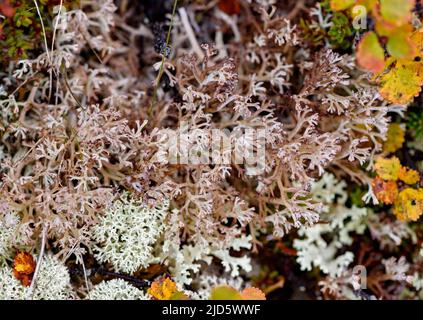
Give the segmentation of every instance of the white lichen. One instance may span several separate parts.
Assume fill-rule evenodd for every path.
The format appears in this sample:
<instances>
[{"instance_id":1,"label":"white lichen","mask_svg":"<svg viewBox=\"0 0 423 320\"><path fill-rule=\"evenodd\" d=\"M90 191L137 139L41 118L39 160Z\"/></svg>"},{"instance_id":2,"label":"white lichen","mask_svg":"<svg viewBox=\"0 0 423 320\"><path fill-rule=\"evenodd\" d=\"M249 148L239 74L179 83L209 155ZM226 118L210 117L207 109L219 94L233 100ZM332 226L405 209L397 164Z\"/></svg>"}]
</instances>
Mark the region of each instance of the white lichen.
<instances>
[{"instance_id":1,"label":"white lichen","mask_svg":"<svg viewBox=\"0 0 423 320\"><path fill-rule=\"evenodd\" d=\"M75 295L70 284L70 277L66 266L56 257L51 254L44 255L41 265L40 270L36 279L34 290L32 296L30 292L30 287L23 286L14 276L13 271L10 267L6 266L0 270L0 300L21 300L25 299L44 300L66 300L73 299Z\"/></svg>"},{"instance_id":2,"label":"white lichen","mask_svg":"<svg viewBox=\"0 0 423 320\"><path fill-rule=\"evenodd\" d=\"M354 259L354 254L350 251L340 253L339 249L346 245L351 245L353 240L351 234L362 234L366 228L364 222L369 209L354 206L351 208L346 207L345 204L347 197L344 189L346 185L344 181L338 181L332 174L325 174L322 179L313 185L312 190L313 197L323 203L325 210L323 218L324 223L315 225L309 228L303 227L297 232L302 239L295 239L293 243L294 247L297 251L297 262L300 264L301 270L310 271L315 267L320 269L321 272L332 277L341 276L347 269ZM331 240L326 240L325 235L331 235Z\"/></svg>"},{"instance_id":3,"label":"white lichen","mask_svg":"<svg viewBox=\"0 0 423 320\"><path fill-rule=\"evenodd\" d=\"M169 203L164 203L160 206L149 208L140 201L133 198L128 193L124 193L107 209L104 215L99 218L99 222L93 229L93 237L97 244L94 249L96 259L100 262L110 262L116 271L128 273L132 273L141 267L147 267L153 258L152 251L155 243L165 228L164 221L167 214Z\"/></svg>"},{"instance_id":4,"label":"white lichen","mask_svg":"<svg viewBox=\"0 0 423 320\"><path fill-rule=\"evenodd\" d=\"M88 299L93 300L150 300L149 296L139 289L130 284L122 279L113 279L108 281L104 281L94 286L92 290L89 293Z\"/></svg>"},{"instance_id":5,"label":"white lichen","mask_svg":"<svg viewBox=\"0 0 423 320\"><path fill-rule=\"evenodd\" d=\"M14 238L18 228L20 220L19 216L13 211L7 210L4 214L0 213L0 265L4 263L6 260L11 258L11 252L12 242ZM2 204L0 204L0 209L5 210L9 208L3 208Z\"/></svg>"}]
</instances>

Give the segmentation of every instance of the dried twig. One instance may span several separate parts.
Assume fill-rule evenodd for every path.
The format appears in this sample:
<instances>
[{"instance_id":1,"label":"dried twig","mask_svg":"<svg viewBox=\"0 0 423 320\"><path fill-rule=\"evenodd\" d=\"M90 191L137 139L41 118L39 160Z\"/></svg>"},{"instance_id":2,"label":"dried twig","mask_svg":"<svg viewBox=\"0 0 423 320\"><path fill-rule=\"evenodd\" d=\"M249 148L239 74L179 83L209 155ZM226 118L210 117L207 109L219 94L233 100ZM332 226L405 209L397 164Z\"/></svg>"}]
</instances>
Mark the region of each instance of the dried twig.
<instances>
[{"instance_id":1,"label":"dried twig","mask_svg":"<svg viewBox=\"0 0 423 320\"><path fill-rule=\"evenodd\" d=\"M42 240L41 244L40 253L38 257L37 262L36 268L33 276L29 290L27 294L27 299L33 299L34 291L36 286L36 282L41 266L44 253L46 240L47 232L47 227L45 226L43 227L42 236Z\"/></svg>"}]
</instances>

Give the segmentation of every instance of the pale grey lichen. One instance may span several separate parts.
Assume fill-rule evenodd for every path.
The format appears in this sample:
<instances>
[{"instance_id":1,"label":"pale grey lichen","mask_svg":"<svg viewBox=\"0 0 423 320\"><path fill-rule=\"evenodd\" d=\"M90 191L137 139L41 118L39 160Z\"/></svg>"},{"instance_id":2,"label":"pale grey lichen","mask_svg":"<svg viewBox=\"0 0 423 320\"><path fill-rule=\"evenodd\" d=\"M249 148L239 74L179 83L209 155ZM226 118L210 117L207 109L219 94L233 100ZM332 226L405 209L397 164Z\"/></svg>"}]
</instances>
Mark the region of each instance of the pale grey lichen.
<instances>
[{"instance_id":1,"label":"pale grey lichen","mask_svg":"<svg viewBox=\"0 0 423 320\"><path fill-rule=\"evenodd\" d=\"M345 272L354 259L354 253L350 251L340 252L340 248L346 245L351 245L353 241L352 234L363 234L366 228L364 221L369 211L367 208L359 208L355 206L349 208L345 206L347 199L345 190L346 186L346 182L338 181L332 174L324 174L320 181L313 184L312 189L312 197L322 202L325 209L322 214L324 219L328 223L322 224L317 224L309 228L303 227L298 231L298 235L303 238L293 240L293 245L297 252L297 262L303 271L311 271L314 267L319 268L322 273L329 275L333 277L339 276ZM327 241L324 235L331 235L331 240Z\"/></svg>"},{"instance_id":2,"label":"pale grey lichen","mask_svg":"<svg viewBox=\"0 0 423 320\"><path fill-rule=\"evenodd\" d=\"M21 285L21 284L13 275L12 269L8 267L3 267L5 268L0 269L0 300L19 300L24 299L27 291L27 288Z\"/></svg>"},{"instance_id":3,"label":"pale grey lichen","mask_svg":"<svg viewBox=\"0 0 423 320\"><path fill-rule=\"evenodd\" d=\"M108 281L104 281L94 286L92 290L89 293L88 299L93 300L150 300L149 296L139 289L130 284L122 279L113 279Z\"/></svg>"},{"instance_id":4,"label":"pale grey lichen","mask_svg":"<svg viewBox=\"0 0 423 320\"><path fill-rule=\"evenodd\" d=\"M11 258L10 256L12 251L11 248L13 239L18 228L20 220L19 216L13 211L8 210L4 213L0 213L0 265L2 265L6 260ZM0 209L3 209L0 203Z\"/></svg>"},{"instance_id":5,"label":"pale grey lichen","mask_svg":"<svg viewBox=\"0 0 423 320\"><path fill-rule=\"evenodd\" d=\"M21 300L25 299L46 300L67 300L75 298L75 295L70 284L70 277L66 266L56 257L50 254L46 254L43 258L38 276L37 276L34 288L33 293L30 292L30 287L23 286L13 275L13 271L10 267L6 266L0 270L0 300Z\"/></svg>"},{"instance_id":6,"label":"pale grey lichen","mask_svg":"<svg viewBox=\"0 0 423 320\"><path fill-rule=\"evenodd\" d=\"M133 273L139 268L148 266L153 257L153 247L159 237L165 228L164 221L167 214L169 203L164 203L160 206L149 208L140 201L133 198L128 193L124 193L106 210L105 215L99 218L99 223L93 229L93 237L97 244L94 249L96 258L101 262L110 262L117 272Z\"/></svg>"}]
</instances>

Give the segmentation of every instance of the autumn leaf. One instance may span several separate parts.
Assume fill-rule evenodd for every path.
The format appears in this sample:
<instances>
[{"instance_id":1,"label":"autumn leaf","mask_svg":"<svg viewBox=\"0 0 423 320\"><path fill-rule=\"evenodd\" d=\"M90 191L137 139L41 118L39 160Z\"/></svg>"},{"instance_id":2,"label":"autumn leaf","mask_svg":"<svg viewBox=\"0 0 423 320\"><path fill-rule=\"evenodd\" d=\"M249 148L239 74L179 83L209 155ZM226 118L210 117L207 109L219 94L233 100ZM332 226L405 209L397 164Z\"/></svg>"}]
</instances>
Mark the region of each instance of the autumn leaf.
<instances>
[{"instance_id":1,"label":"autumn leaf","mask_svg":"<svg viewBox=\"0 0 423 320\"><path fill-rule=\"evenodd\" d=\"M153 282L147 292L156 299L159 300L186 300L187 296L182 292L178 290L175 282L168 278L162 278Z\"/></svg>"},{"instance_id":2,"label":"autumn leaf","mask_svg":"<svg viewBox=\"0 0 423 320\"><path fill-rule=\"evenodd\" d=\"M254 287L244 289L241 293L241 295L244 300L266 300L266 297L264 293L259 289Z\"/></svg>"},{"instance_id":3,"label":"autumn leaf","mask_svg":"<svg viewBox=\"0 0 423 320\"><path fill-rule=\"evenodd\" d=\"M181 291L176 291L170 298L169 300L189 300L188 296L183 292Z\"/></svg>"},{"instance_id":4,"label":"autumn leaf","mask_svg":"<svg viewBox=\"0 0 423 320\"><path fill-rule=\"evenodd\" d=\"M0 2L0 14L4 15L6 17L10 18L14 16L15 12L15 8L11 4L9 0L5 0Z\"/></svg>"},{"instance_id":5,"label":"autumn leaf","mask_svg":"<svg viewBox=\"0 0 423 320\"><path fill-rule=\"evenodd\" d=\"M25 286L29 286L31 282L33 274L35 270L36 264L31 254L24 252L18 252L14 258L13 269L13 273L16 279L17 279Z\"/></svg>"},{"instance_id":6,"label":"autumn leaf","mask_svg":"<svg viewBox=\"0 0 423 320\"><path fill-rule=\"evenodd\" d=\"M240 0L220 0L218 4L218 8L222 11L229 15L236 15L240 13L241 11L241 7L239 1Z\"/></svg>"},{"instance_id":7,"label":"autumn leaf","mask_svg":"<svg viewBox=\"0 0 423 320\"><path fill-rule=\"evenodd\" d=\"M411 40L416 47L416 49L420 56L422 56L423 46L423 27L419 28L421 29L414 31L411 36Z\"/></svg>"},{"instance_id":8,"label":"autumn leaf","mask_svg":"<svg viewBox=\"0 0 423 320\"><path fill-rule=\"evenodd\" d=\"M398 60L395 66L387 73L382 76L380 80L381 84L380 92L383 98L393 103L404 104L410 103L412 99L420 93L423 82L423 61L416 61Z\"/></svg>"},{"instance_id":9,"label":"autumn leaf","mask_svg":"<svg viewBox=\"0 0 423 320\"><path fill-rule=\"evenodd\" d=\"M413 184L417 183L420 179L420 174L415 170L409 169L405 167L402 167L399 172L398 177L399 179L408 184Z\"/></svg>"},{"instance_id":10,"label":"autumn leaf","mask_svg":"<svg viewBox=\"0 0 423 320\"><path fill-rule=\"evenodd\" d=\"M399 220L406 221L417 221L423 212L423 189L416 190L411 188L407 188L400 192L395 203L394 209L394 213Z\"/></svg>"},{"instance_id":11,"label":"autumn leaf","mask_svg":"<svg viewBox=\"0 0 423 320\"><path fill-rule=\"evenodd\" d=\"M405 140L404 135L405 137L405 130L397 123L393 123L389 125L387 135L387 139L384 143L383 146L383 151L388 152L392 153L396 151L401 148Z\"/></svg>"},{"instance_id":12,"label":"autumn leaf","mask_svg":"<svg viewBox=\"0 0 423 320\"><path fill-rule=\"evenodd\" d=\"M377 36L375 32L367 32L363 37L360 42L357 49L357 60L359 65L363 68L377 73L383 71L385 58L384 55L384 51L380 44Z\"/></svg>"},{"instance_id":13,"label":"autumn leaf","mask_svg":"<svg viewBox=\"0 0 423 320\"><path fill-rule=\"evenodd\" d=\"M15 256L14 261L14 270L19 273L28 275L33 273L35 270L35 262L31 254L30 254L26 252L20 252Z\"/></svg>"},{"instance_id":14,"label":"autumn leaf","mask_svg":"<svg viewBox=\"0 0 423 320\"><path fill-rule=\"evenodd\" d=\"M375 165L375 170L378 175L384 180L394 180L394 181L398 179L398 176L401 166L399 159L395 157L388 159L380 157L376 160Z\"/></svg>"},{"instance_id":15,"label":"autumn leaf","mask_svg":"<svg viewBox=\"0 0 423 320\"><path fill-rule=\"evenodd\" d=\"M213 288L211 292L210 300L266 300L265 294L259 289L254 287L247 288L240 292L234 288L230 286L225 285L221 285Z\"/></svg>"},{"instance_id":16,"label":"autumn leaf","mask_svg":"<svg viewBox=\"0 0 423 320\"><path fill-rule=\"evenodd\" d=\"M377 4L378 0L358 0L357 3L357 5L363 5L367 10L368 11L372 11L376 4Z\"/></svg>"},{"instance_id":17,"label":"autumn leaf","mask_svg":"<svg viewBox=\"0 0 423 320\"><path fill-rule=\"evenodd\" d=\"M397 185L395 181L385 181L379 177L377 177L372 181L372 185L373 191L379 201L385 204L393 204L395 201L398 195L398 190Z\"/></svg>"},{"instance_id":18,"label":"autumn leaf","mask_svg":"<svg viewBox=\"0 0 423 320\"><path fill-rule=\"evenodd\" d=\"M235 289L229 286L225 285L214 287L211 292L210 300L243 300L243 298L240 292L239 292Z\"/></svg>"},{"instance_id":19,"label":"autumn leaf","mask_svg":"<svg viewBox=\"0 0 423 320\"><path fill-rule=\"evenodd\" d=\"M381 37L384 36L388 37L396 32L398 26L395 25L385 20L384 20L379 16L378 16L374 19L376 19L375 24L375 29L376 33Z\"/></svg>"},{"instance_id":20,"label":"autumn leaf","mask_svg":"<svg viewBox=\"0 0 423 320\"><path fill-rule=\"evenodd\" d=\"M387 44L387 50L393 57L401 59L413 59L416 51L413 43L410 37L412 32L407 32L407 30L399 30L389 36Z\"/></svg>"},{"instance_id":21,"label":"autumn leaf","mask_svg":"<svg viewBox=\"0 0 423 320\"><path fill-rule=\"evenodd\" d=\"M415 5L415 0L380 0L380 11L383 18L388 21L397 25L401 25L411 20L411 12Z\"/></svg>"},{"instance_id":22,"label":"autumn leaf","mask_svg":"<svg viewBox=\"0 0 423 320\"><path fill-rule=\"evenodd\" d=\"M335 11L341 11L347 9L352 6L355 2L355 0L331 0L330 5L331 9Z\"/></svg>"}]
</instances>

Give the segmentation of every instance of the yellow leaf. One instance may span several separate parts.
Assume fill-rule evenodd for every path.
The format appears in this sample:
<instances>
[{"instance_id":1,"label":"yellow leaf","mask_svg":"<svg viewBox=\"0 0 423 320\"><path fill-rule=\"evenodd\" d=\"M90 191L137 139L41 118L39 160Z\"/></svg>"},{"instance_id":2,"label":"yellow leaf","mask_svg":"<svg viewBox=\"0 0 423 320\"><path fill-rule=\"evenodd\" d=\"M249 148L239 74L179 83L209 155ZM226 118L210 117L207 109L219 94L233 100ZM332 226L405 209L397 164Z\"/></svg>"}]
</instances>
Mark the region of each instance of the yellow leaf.
<instances>
[{"instance_id":1,"label":"yellow leaf","mask_svg":"<svg viewBox=\"0 0 423 320\"><path fill-rule=\"evenodd\" d=\"M415 4L415 0L380 0L380 11L383 18L388 21L397 25L401 25L411 20L412 12L413 7L414 8Z\"/></svg>"},{"instance_id":2,"label":"yellow leaf","mask_svg":"<svg viewBox=\"0 0 423 320\"><path fill-rule=\"evenodd\" d=\"M423 45L423 27L419 28L421 29L415 31L411 36L411 40L415 46L420 57L421 55L422 57Z\"/></svg>"},{"instance_id":3,"label":"yellow leaf","mask_svg":"<svg viewBox=\"0 0 423 320\"><path fill-rule=\"evenodd\" d=\"M243 300L243 297L240 295L242 294L232 287L225 285L214 287L211 292L210 300Z\"/></svg>"},{"instance_id":4,"label":"yellow leaf","mask_svg":"<svg viewBox=\"0 0 423 320\"><path fill-rule=\"evenodd\" d=\"M390 152L392 153L396 151L401 148L404 142L405 131L404 130L398 123L393 123L389 125L387 135L387 140L384 142L383 149L386 152Z\"/></svg>"},{"instance_id":5,"label":"yellow leaf","mask_svg":"<svg viewBox=\"0 0 423 320\"><path fill-rule=\"evenodd\" d=\"M382 76L380 80L381 82L381 86L380 93L385 99L393 103L406 104L412 101L412 99L420 93L423 82L423 61L416 61L398 60L395 66L387 73Z\"/></svg>"},{"instance_id":6,"label":"yellow leaf","mask_svg":"<svg viewBox=\"0 0 423 320\"><path fill-rule=\"evenodd\" d=\"M382 179L387 180L394 180L394 181L398 179L398 176L401 166L399 159L395 157L388 159L380 157L376 161L375 166L375 170L376 172Z\"/></svg>"},{"instance_id":7,"label":"yellow leaf","mask_svg":"<svg viewBox=\"0 0 423 320\"><path fill-rule=\"evenodd\" d=\"M420 179L420 174L416 171L411 169L405 168L407 167L402 167L399 172L398 177L399 179L408 184L413 184L417 183Z\"/></svg>"},{"instance_id":8,"label":"yellow leaf","mask_svg":"<svg viewBox=\"0 0 423 320\"><path fill-rule=\"evenodd\" d=\"M423 212L423 189L416 190L411 188L407 188L400 192L395 203L394 212L398 219L404 221L417 221Z\"/></svg>"},{"instance_id":9,"label":"yellow leaf","mask_svg":"<svg viewBox=\"0 0 423 320\"><path fill-rule=\"evenodd\" d=\"M183 292L181 291L176 291L170 298L169 300L189 300L188 296Z\"/></svg>"},{"instance_id":10,"label":"yellow leaf","mask_svg":"<svg viewBox=\"0 0 423 320\"><path fill-rule=\"evenodd\" d=\"M400 28L403 30L396 30L395 33L391 34L388 39L387 48L388 51L393 57L403 59L413 59L416 52L416 49L414 43L411 38L411 31L406 28Z\"/></svg>"},{"instance_id":11,"label":"yellow leaf","mask_svg":"<svg viewBox=\"0 0 423 320\"><path fill-rule=\"evenodd\" d=\"M375 26L375 30L379 36L388 36L394 33L398 27L398 26L385 20L381 17L380 16L376 16Z\"/></svg>"},{"instance_id":12,"label":"yellow leaf","mask_svg":"<svg viewBox=\"0 0 423 320\"><path fill-rule=\"evenodd\" d=\"M330 5L332 10L337 11L341 11L347 9L352 6L355 2L355 0L331 0Z\"/></svg>"},{"instance_id":13,"label":"yellow leaf","mask_svg":"<svg viewBox=\"0 0 423 320\"><path fill-rule=\"evenodd\" d=\"M244 289L241 293L241 295L244 300L266 300L265 294L259 289L254 287Z\"/></svg>"},{"instance_id":14,"label":"yellow leaf","mask_svg":"<svg viewBox=\"0 0 423 320\"><path fill-rule=\"evenodd\" d=\"M381 177L376 177L372 182L372 187L374 192L376 196L379 201L385 204L393 204L395 201L398 195L398 190L397 185L395 181L385 181L380 178Z\"/></svg>"},{"instance_id":15,"label":"yellow leaf","mask_svg":"<svg viewBox=\"0 0 423 320\"><path fill-rule=\"evenodd\" d=\"M367 10L369 13L374 8L378 1L379 0L358 0L357 3L359 5L363 5Z\"/></svg>"}]
</instances>

